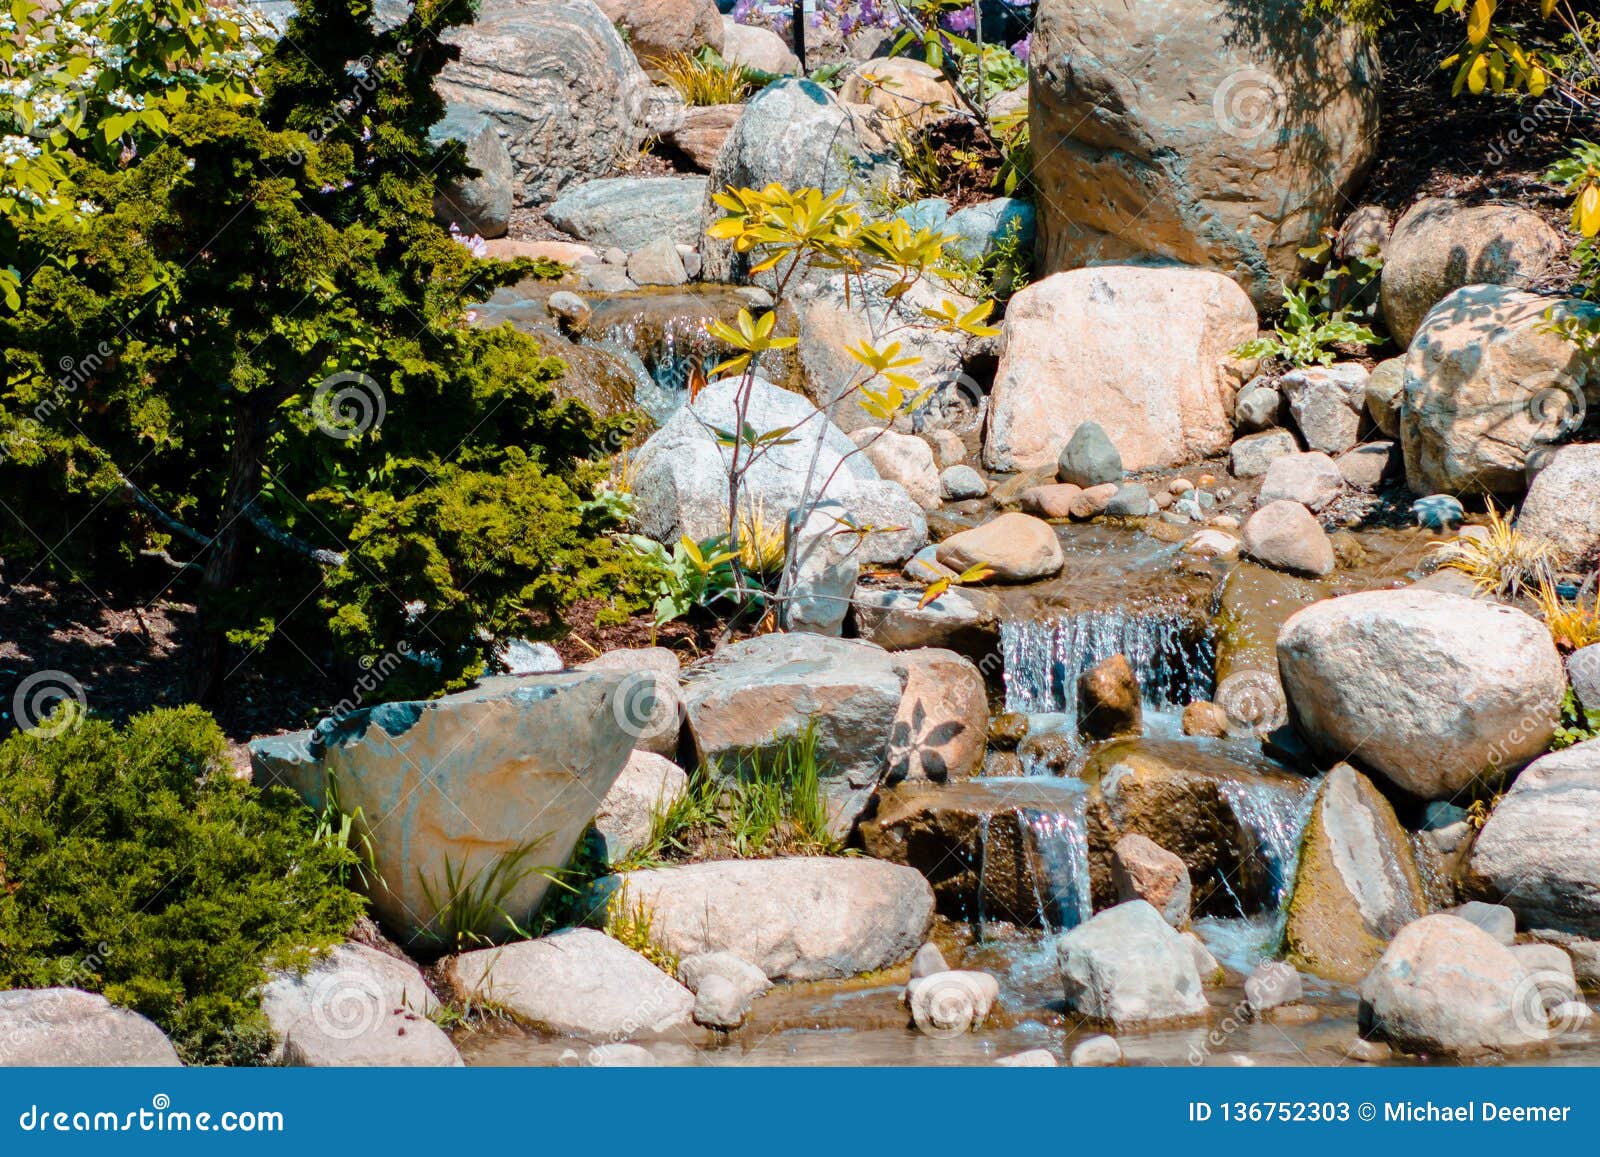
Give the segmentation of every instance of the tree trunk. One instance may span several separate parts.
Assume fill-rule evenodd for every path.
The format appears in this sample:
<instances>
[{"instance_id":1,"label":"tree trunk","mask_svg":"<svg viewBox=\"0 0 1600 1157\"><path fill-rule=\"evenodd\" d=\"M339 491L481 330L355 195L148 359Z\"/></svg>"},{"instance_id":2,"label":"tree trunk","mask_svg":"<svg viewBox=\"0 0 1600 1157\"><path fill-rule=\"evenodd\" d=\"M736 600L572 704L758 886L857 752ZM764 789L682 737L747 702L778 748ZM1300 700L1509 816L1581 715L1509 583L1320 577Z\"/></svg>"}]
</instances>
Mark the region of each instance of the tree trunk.
<instances>
[{"instance_id":1,"label":"tree trunk","mask_svg":"<svg viewBox=\"0 0 1600 1157\"><path fill-rule=\"evenodd\" d=\"M260 493L263 457L269 434L268 415L259 407L247 405L242 413L235 443L229 454L229 476L219 527L207 554L198 592L200 634L193 664L194 698L203 706L214 709L225 702L228 650L224 629L218 621L216 600L236 586L246 560L246 513Z\"/></svg>"}]
</instances>

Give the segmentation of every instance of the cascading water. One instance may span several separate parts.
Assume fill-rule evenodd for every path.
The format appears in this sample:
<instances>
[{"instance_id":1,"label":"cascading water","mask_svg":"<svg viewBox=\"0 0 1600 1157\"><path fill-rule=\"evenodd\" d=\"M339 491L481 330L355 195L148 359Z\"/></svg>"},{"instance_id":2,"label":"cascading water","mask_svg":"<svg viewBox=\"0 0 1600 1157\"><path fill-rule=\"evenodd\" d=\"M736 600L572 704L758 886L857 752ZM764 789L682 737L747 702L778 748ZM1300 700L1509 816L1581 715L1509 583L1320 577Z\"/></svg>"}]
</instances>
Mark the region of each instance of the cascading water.
<instances>
[{"instance_id":1,"label":"cascading water","mask_svg":"<svg viewBox=\"0 0 1600 1157\"><path fill-rule=\"evenodd\" d=\"M1033 881L1040 925L1047 930L1071 928L1088 919L1092 913L1089 867L1089 846L1087 820L1087 792L1077 795L1068 809L1057 811L1019 809L1018 820L1029 846L1034 865Z\"/></svg>"},{"instance_id":2,"label":"cascading water","mask_svg":"<svg viewBox=\"0 0 1600 1157\"><path fill-rule=\"evenodd\" d=\"M723 349L708 333L706 328L715 316L693 311L647 322L642 315L611 320L589 342L619 357L633 369L637 380L636 399L641 408L658 422L664 421L687 400L688 381L695 369L710 371Z\"/></svg>"},{"instance_id":3,"label":"cascading water","mask_svg":"<svg viewBox=\"0 0 1600 1157\"><path fill-rule=\"evenodd\" d=\"M1281 910L1292 892L1302 839L1315 799L1315 784L1292 788L1278 781L1239 779L1220 784L1221 793L1242 826L1255 837L1256 855L1267 867L1271 880L1274 910Z\"/></svg>"},{"instance_id":4,"label":"cascading water","mask_svg":"<svg viewBox=\"0 0 1600 1157\"><path fill-rule=\"evenodd\" d=\"M1057 713L1067 716L1065 730L1076 731L1078 677L1086 670L1120 652L1133 667L1147 705L1156 708L1176 706L1210 696L1214 682L1215 644L1208 630L1197 630L1193 620L1171 614L1132 614L1119 610L1096 610L1052 620L1006 622L1001 627L1007 710L1030 714Z\"/></svg>"}]
</instances>

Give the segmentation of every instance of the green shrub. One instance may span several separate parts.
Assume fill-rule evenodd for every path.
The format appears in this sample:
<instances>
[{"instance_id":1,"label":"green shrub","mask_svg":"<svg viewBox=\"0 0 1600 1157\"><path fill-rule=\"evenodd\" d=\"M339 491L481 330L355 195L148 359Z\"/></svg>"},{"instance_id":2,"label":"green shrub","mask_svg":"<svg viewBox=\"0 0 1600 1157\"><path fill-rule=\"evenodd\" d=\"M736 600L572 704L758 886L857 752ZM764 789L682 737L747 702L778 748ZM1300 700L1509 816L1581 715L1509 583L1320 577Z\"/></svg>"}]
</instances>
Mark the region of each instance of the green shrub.
<instances>
[{"instance_id":1,"label":"green shrub","mask_svg":"<svg viewBox=\"0 0 1600 1157\"><path fill-rule=\"evenodd\" d=\"M20 271L0 310L0 550L10 562L85 578L97 590L141 574L151 590L168 580L203 613L194 691L213 700L234 664L226 644L275 647L283 657L409 653L429 659L406 669L437 686L460 685L505 635L556 635L566 608L579 599L627 601L643 562L611 541L615 513L592 501L615 428L559 390L564 367L524 333L470 326L467 310L505 283L552 273L550 262L484 262L433 220L437 187L468 172L460 142L436 143L429 134L445 110L433 80L456 51L442 39L474 14L463 0L426 3L395 29L377 31L370 0L301 0L285 41L256 44L245 88L220 86L212 99L168 88L159 74L134 95L152 116L130 124L95 94L88 121L71 120L51 141L50 200L78 210L37 214L0 196L0 262ZM108 9L80 2L73 11L107 42L184 40L189 9L228 48L231 23L189 0L180 8L122 0ZM41 512L71 535L45 533Z\"/></svg>"},{"instance_id":2,"label":"green shrub","mask_svg":"<svg viewBox=\"0 0 1600 1157\"><path fill-rule=\"evenodd\" d=\"M0 746L0 988L70 986L96 991L155 1020L189 1063L248 1063L259 1059L269 1042L257 995L268 965L296 967L346 932L362 911L362 900L337 882L356 858L350 850L315 838L316 817L285 789L258 790L232 776L221 731L205 712L193 706L138 715L122 729L91 719L48 739L21 732Z\"/></svg>"}]
</instances>

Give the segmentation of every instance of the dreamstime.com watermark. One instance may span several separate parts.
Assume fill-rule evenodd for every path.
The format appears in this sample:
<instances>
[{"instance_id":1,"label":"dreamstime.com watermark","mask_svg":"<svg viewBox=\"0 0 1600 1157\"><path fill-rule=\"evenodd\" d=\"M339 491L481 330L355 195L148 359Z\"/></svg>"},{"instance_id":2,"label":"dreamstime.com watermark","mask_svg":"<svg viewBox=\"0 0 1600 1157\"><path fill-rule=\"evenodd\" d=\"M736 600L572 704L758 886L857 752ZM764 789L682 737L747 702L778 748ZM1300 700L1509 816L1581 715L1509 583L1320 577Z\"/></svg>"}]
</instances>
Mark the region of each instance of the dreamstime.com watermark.
<instances>
[{"instance_id":1,"label":"dreamstime.com watermark","mask_svg":"<svg viewBox=\"0 0 1600 1157\"><path fill-rule=\"evenodd\" d=\"M283 1111L274 1110L232 1110L191 1112L171 1109L171 1099L166 1093L156 1093L148 1106L125 1111L72 1109L63 1109L32 1104L18 1116L18 1128L25 1133L283 1133L286 1128Z\"/></svg>"}]
</instances>

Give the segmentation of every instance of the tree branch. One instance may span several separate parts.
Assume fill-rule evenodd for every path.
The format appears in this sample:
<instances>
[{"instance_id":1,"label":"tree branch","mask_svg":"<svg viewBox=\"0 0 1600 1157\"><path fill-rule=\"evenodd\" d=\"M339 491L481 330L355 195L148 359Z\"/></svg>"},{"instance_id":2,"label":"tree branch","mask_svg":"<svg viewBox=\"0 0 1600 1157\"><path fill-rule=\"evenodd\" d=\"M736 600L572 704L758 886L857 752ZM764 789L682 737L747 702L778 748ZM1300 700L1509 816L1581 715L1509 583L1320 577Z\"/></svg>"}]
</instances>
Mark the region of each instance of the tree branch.
<instances>
[{"instance_id":1,"label":"tree branch","mask_svg":"<svg viewBox=\"0 0 1600 1157\"><path fill-rule=\"evenodd\" d=\"M301 554L322 565L342 568L346 562L346 554L314 546L271 522L252 503L245 511L246 520L262 535L276 544Z\"/></svg>"}]
</instances>

